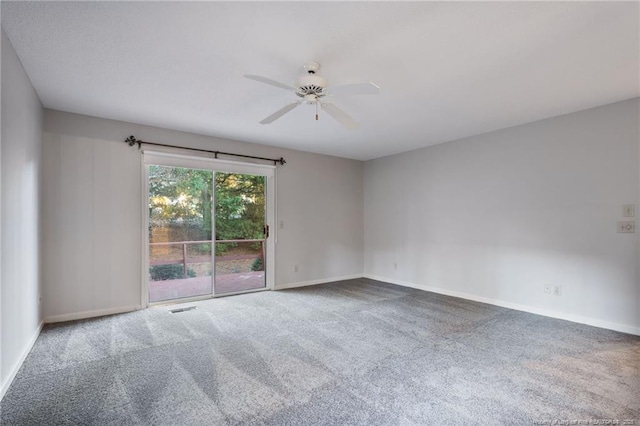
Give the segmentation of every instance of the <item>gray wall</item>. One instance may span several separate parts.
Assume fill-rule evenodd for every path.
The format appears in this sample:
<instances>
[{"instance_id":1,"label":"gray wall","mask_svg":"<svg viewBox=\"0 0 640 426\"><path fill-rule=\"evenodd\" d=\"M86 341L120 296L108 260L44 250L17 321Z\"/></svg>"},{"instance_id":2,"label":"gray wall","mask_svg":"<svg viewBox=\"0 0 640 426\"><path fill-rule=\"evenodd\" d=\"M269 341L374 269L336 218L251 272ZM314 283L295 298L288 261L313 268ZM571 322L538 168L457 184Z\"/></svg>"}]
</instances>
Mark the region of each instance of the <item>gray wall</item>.
<instances>
[{"instance_id":1,"label":"gray wall","mask_svg":"<svg viewBox=\"0 0 640 426\"><path fill-rule=\"evenodd\" d=\"M640 334L638 268L638 234L620 234L616 232L624 204L638 204L639 182L638 146L639 102L638 98L631 100L366 162L364 176L365 198L365 274L370 277L568 319ZM562 296L544 293L545 284L562 286Z\"/></svg>"},{"instance_id":2,"label":"gray wall","mask_svg":"<svg viewBox=\"0 0 640 426\"><path fill-rule=\"evenodd\" d=\"M39 253L40 225L41 166L42 122L43 111L42 106L19 60L2 29L1 40L1 106L0 173L1 177L0 204L1 225L0 236L0 319L0 398L5 391L38 334L41 321L39 302L40 288L40 257Z\"/></svg>"},{"instance_id":3,"label":"gray wall","mask_svg":"<svg viewBox=\"0 0 640 426\"><path fill-rule=\"evenodd\" d=\"M45 111L43 166L44 181L43 204L45 221L43 230L44 314L46 320L63 320L131 309L140 307L142 251L141 234L142 215L141 154L123 142L131 133L143 140L269 157L286 157L287 164L277 169L277 221L284 221L284 229L277 229L275 286L281 287L362 275L363 258L363 214L362 163L357 161L208 137L50 110ZM293 272L297 263L299 271Z\"/></svg>"}]
</instances>

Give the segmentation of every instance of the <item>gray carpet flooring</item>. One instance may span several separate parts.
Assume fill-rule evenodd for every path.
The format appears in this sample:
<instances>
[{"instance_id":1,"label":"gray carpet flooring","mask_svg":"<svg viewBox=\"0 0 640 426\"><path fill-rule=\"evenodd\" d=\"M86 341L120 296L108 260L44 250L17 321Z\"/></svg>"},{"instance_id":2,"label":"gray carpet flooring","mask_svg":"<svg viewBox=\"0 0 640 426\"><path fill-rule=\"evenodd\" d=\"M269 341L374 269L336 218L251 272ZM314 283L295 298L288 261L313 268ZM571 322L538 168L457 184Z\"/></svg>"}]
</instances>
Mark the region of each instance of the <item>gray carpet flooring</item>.
<instances>
[{"instance_id":1,"label":"gray carpet flooring","mask_svg":"<svg viewBox=\"0 0 640 426\"><path fill-rule=\"evenodd\" d=\"M278 425L547 424L560 421L633 420L640 425L640 338L611 331L378 282L362 279L283 291L257 293L191 303L198 309L175 314L168 313L173 307L159 307L133 313L46 326L2 402L0 416L3 425L95 424L106 425L189 425L266 424Z\"/></svg>"}]
</instances>

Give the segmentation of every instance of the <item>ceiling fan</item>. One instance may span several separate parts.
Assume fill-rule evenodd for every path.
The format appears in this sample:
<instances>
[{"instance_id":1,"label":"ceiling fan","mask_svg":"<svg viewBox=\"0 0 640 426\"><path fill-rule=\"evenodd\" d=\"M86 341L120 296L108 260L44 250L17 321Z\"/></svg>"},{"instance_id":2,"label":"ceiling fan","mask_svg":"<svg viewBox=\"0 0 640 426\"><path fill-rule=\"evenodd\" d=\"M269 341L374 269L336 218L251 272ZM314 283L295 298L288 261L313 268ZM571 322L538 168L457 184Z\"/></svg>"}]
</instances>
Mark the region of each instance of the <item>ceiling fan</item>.
<instances>
[{"instance_id":1,"label":"ceiling fan","mask_svg":"<svg viewBox=\"0 0 640 426\"><path fill-rule=\"evenodd\" d=\"M328 101L326 97L344 95L369 94L379 94L379 87L372 82L366 83L335 86L329 86L326 79L316 74L320 67L318 62L312 61L303 66L306 73L297 80L295 87L264 77L256 75L244 75L244 77L280 88L294 92L300 99L292 102L260 121L261 124L269 124L286 114L304 102L308 104L315 105L316 109L315 119L318 120L318 107L322 108L326 113L348 129L355 129L359 124L344 111Z\"/></svg>"}]
</instances>

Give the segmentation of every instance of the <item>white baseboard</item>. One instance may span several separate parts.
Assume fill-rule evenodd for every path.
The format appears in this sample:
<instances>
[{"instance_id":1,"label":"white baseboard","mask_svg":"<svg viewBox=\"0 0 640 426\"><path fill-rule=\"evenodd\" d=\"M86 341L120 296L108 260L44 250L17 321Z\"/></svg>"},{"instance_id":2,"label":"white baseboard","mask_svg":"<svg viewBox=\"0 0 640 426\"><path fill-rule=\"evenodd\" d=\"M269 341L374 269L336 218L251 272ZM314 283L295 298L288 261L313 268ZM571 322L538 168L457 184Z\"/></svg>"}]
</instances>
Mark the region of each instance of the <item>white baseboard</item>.
<instances>
[{"instance_id":1,"label":"white baseboard","mask_svg":"<svg viewBox=\"0 0 640 426\"><path fill-rule=\"evenodd\" d=\"M570 314L566 314L561 312L514 303L497 299L488 298L462 292L452 291L440 288L407 282L385 277L377 276L365 273L362 277L384 282L450 296L479 302L521 311L535 314L569 321L612 330L635 335L640 335L640 328L624 324L609 322L597 319Z\"/></svg>"},{"instance_id":2,"label":"white baseboard","mask_svg":"<svg viewBox=\"0 0 640 426\"><path fill-rule=\"evenodd\" d=\"M19 358L11 369L7 378L4 383L1 384L0 389L0 402L6 393L18 372L24 361L30 352L38 337L39 336L44 324L44 321L41 321L36 331L30 339Z\"/></svg>"},{"instance_id":3,"label":"white baseboard","mask_svg":"<svg viewBox=\"0 0 640 426\"><path fill-rule=\"evenodd\" d=\"M308 286L327 283L355 279L361 278L364 276L361 274L354 274L345 276L314 280L307 281L282 284L274 286L274 290L280 290Z\"/></svg>"},{"instance_id":4,"label":"white baseboard","mask_svg":"<svg viewBox=\"0 0 640 426\"><path fill-rule=\"evenodd\" d=\"M44 320L45 323L51 323L68 321L84 319L103 316L108 315L130 312L141 309L141 306L138 305L134 306L129 306L96 310L67 314L57 315L45 317Z\"/></svg>"}]
</instances>

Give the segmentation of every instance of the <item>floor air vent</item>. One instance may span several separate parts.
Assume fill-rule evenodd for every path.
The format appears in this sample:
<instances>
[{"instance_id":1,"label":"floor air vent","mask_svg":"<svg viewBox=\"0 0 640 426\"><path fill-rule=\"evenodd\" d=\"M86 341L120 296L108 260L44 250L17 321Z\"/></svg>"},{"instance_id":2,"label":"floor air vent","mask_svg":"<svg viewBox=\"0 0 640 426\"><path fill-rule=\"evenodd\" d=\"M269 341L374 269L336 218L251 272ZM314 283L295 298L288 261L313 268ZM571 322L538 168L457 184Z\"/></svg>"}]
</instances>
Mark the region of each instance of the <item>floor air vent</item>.
<instances>
[{"instance_id":1,"label":"floor air vent","mask_svg":"<svg viewBox=\"0 0 640 426\"><path fill-rule=\"evenodd\" d=\"M189 307L179 308L171 310L169 311L172 313L179 313L192 310L195 310L196 308L195 306L191 306Z\"/></svg>"}]
</instances>

